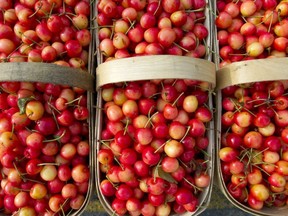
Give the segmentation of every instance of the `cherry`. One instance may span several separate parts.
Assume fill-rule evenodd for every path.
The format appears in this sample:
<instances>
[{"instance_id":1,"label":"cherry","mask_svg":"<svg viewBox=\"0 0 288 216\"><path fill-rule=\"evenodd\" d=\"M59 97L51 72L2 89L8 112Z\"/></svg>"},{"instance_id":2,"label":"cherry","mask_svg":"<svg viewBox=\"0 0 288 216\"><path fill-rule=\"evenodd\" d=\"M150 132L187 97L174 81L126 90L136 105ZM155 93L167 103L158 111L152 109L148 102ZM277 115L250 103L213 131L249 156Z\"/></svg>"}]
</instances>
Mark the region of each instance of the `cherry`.
<instances>
[{"instance_id":1,"label":"cherry","mask_svg":"<svg viewBox=\"0 0 288 216\"><path fill-rule=\"evenodd\" d=\"M152 194L153 195L159 195L163 193L164 193L166 186L166 181L161 178L155 177L157 178L149 178L147 181L148 189L148 193Z\"/></svg>"},{"instance_id":2,"label":"cherry","mask_svg":"<svg viewBox=\"0 0 288 216\"><path fill-rule=\"evenodd\" d=\"M190 203L192 201L193 197L194 196L192 192L185 188L179 188L176 193L175 196L176 202L180 205L184 205Z\"/></svg>"},{"instance_id":3,"label":"cherry","mask_svg":"<svg viewBox=\"0 0 288 216\"><path fill-rule=\"evenodd\" d=\"M115 195L118 199L123 200L127 200L133 196L133 191L129 186L125 184L121 184L118 188L116 192L115 191Z\"/></svg>"},{"instance_id":4,"label":"cherry","mask_svg":"<svg viewBox=\"0 0 288 216\"><path fill-rule=\"evenodd\" d=\"M142 160L148 165L155 165L159 162L160 158L160 154L156 152L155 154L155 150L156 151L153 147L148 146L144 148L142 154Z\"/></svg>"},{"instance_id":5,"label":"cherry","mask_svg":"<svg viewBox=\"0 0 288 216\"><path fill-rule=\"evenodd\" d=\"M162 205L165 201L165 194L163 193L159 195L154 195L150 193L148 195L148 199L151 204L156 207Z\"/></svg>"},{"instance_id":6,"label":"cherry","mask_svg":"<svg viewBox=\"0 0 288 216\"><path fill-rule=\"evenodd\" d=\"M109 180L106 179L102 181L100 185L101 192L106 196L113 196L115 194L116 190L116 189L113 185Z\"/></svg>"}]
</instances>

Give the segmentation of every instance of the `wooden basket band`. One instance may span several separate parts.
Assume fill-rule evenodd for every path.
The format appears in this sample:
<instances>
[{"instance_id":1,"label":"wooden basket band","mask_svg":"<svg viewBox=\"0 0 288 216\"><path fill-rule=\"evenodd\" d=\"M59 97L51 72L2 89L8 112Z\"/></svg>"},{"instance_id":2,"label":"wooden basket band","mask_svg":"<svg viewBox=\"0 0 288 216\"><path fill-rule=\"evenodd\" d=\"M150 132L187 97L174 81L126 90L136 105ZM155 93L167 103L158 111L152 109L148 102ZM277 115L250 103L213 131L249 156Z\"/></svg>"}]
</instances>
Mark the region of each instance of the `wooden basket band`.
<instances>
[{"instance_id":1,"label":"wooden basket band","mask_svg":"<svg viewBox=\"0 0 288 216\"><path fill-rule=\"evenodd\" d=\"M222 89L229 86L241 84L246 83L250 83L263 81L284 80L288 80L288 58L284 57L285 58L273 58L252 60L233 63L224 67L220 69L216 72L217 89Z\"/></svg>"},{"instance_id":2,"label":"wooden basket band","mask_svg":"<svg viewBox=\"0 0 288 216\"><path fill-rule=\"evenodd\" d=\"M95 91L94 86L94 77L89 73L85 71L74 68L64 66L60 66L55 64L49 63L36 63L19 62L15 63L0 63L0 81L16 81L37 82L52 83L62 85L67 85L84 89L90 91Z\"/></svg>"},{"instance_id":3,"label":"wooden basket band","mask_svg":"<svg viewBox=\"0 0 288 216\"><path fill-rule=\"evenodd\" d=\"M155 56L147 56L133 57L114 60L109 61L98 65L96 72L97 75L96 80L96 87L97 89L105 84L122 82L129 81L150 80L153 79L191 79L195 80L204 81L211 83L213 88L215 87L216 81L215 65L211 62L206 60L182 56L162 55Z\"/></svg>"}]
</instances>

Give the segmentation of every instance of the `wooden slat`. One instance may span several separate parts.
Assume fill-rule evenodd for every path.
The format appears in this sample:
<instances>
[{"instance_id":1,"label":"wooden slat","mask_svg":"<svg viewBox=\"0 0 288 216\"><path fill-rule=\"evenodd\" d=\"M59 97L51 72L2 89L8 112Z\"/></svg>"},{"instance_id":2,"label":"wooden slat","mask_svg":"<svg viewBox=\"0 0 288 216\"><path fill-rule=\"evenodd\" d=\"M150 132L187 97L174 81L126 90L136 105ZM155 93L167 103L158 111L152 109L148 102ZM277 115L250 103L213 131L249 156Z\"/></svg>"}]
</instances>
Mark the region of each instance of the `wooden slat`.
<instances>
[{"instance_id":1,"label":"wooden slat","mask_svg":"<svg viewBox=\"0 0 288 216\"><path fill-rule=\"evenodd\" d=\"M216 72L217 89L222 89L229 86L241 84L246 83L258 82L263 81L284 80L288 80L288 58L271 58L267 59L263 59L253 60L238 62L233 63L224 67L220 69Z\"/></svg>"},{"instance_id":2,"label":"wooden slat","mask_svg":"<svg viewBox=\"0 0 288 216\"><path fill-rule=\"evenodd\" d=\"M210 82L214 88L216 81L215 66L212 62L205 60L182 56L162 55L157 55L155 56L145 56L126 58L108 61L99 65L96 70L96 85L97 89L105 84L129 81L147 80L156 79L189 79Z\"/></svg>"},{"instance_id":3,"label":"wooden slat","mask_svg":"<svg viewBox=\"0 0 288 216\"><path fill-rule=\"evenodd\" d=\"M49 63L34 63L21 62L17 63L0 63L0 81L22 81L33 82L38 81L36 82L52 83L77 87L85 89L89 91L95 91L94 86L95 80L93 76L89 73L83 70L78 69L69 67L61 66L55 64Z\"/></svg>"}]
</instances>

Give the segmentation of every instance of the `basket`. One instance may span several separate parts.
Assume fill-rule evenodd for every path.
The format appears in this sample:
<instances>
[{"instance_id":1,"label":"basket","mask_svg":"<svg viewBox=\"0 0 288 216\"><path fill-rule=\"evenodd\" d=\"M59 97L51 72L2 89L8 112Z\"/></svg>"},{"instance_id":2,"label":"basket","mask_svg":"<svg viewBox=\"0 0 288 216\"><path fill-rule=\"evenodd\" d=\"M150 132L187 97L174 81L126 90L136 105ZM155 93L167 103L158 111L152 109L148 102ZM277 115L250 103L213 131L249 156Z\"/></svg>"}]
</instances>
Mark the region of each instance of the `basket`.
<instances>
[{"instance_id":1,"label":"basket","mask_svg":"<svg viewBox=\"0 0 288 216\"><path fill-rule=\"evenodd\" d=\"M269 58L265 59L252 60L240 62L236 62L229 65L225 66L217 71L217 97L216 101L217 113L217 122L216 129L217 127L216 141L217 145L216 150L216 167L215 171L217 176L215 176L218 186L222 192L231 203L238 208L250 214L255 215L267 216L278 215L287 215L288 211L288 206L278 207L265 207L260 210L256 210L242 203L237 200L229 193L223 177L223 174L221 168L221 163L220 159L217 154L221 147L221 131L222 99L221 90L229 86L246 84L249 83L265 81L287 80L287 68L288 58Z\"/></svg>"},{"instance_id":2,"label":"basket","mask_svg":"<svg viewBox=\"0 0 288 216\"><path fill-rule=\"evenodd\" d=\"M213 41L214 41L213 36L215 31L212 13L211 14L211 9L215 7L214 2L210 0L206 0L206 6L204 12L205 16L205 20L203 24L206 26L209 32L209 33L205 40L206 50L207 48L205 56L202 58L212 62L212 54L211 49L212 51ZM100 42L98 38L99 28L100 30L101 26L98 26L97 20L96 18L98 14L97 3L99 1L96 1L95 6L95 17L94 22L96 39L95 41L97 49L99 48L99 44ZM99 65L104 62L104 58L102 54L98 51L100 50L96 50L97 54L97 65Z\"/></svg>"},{"instance_id":3,"label":"basket","mask_svg":"<svg viewBox=\"0 0 288 216\"><path fill-rule=\"evenodd\" d=\"M87 106L89 114L89 118L87 120L88 126L87 131L89 134L88 141L90 145L89 148L89 155L87 158L89 169L89 176L88 189L83 203L79 209L70 211L67 215L77 216L82 214L85 210L92 196L94 187L94 169L93 149L95 121L95 75L96 61L94 57L95 42L92 25L92 21L94 17L94 4L92 1L90 8L90 15L89 20L90 24L91 42L87 48L88 54L88 62L84 70L60 65L52 63L28 62L10 62L0 63L0 81L15 82L33 82L48 83L70 87L76 87L86 91L87 99ZM63 3L64 11L65 9L64 5ZM51 12L52 14L52 7Z\"/></svg>"},{"instance_id":4,"label":"basket","mask_svg":"<svg viewBox=\"0 0 288 216\"><path fill-rule=\"evenodd\" d=\"M19 63L0 63L0 81L30 82L53 83L53 84L64 85L81 88L87 90L87 108L88 106L90 116L88 121L89 127L89 142L92 147L93 140L94 115L92 107L94 102L93 96L94 86L94 76L88 72L77 69L72 68L49 63L29 63L23 62ZM89 166L91 167L89 183L89 188L86 195L85 200L83 204L80 209L71 211L71 215L80 215L85 209L91 197L94 178L93 161L93 152L91 147L89 155Z\"/></svg>"},{"instance_id":5,"label":"basket","mask_svg":"<svg viewBox=\"0 0 288 216\"><path fill-rule=\"evenodd\" d=\"M210 82L212 89L215 83L215 69L214 64L206 60L200 59L195 59L188 57L164 55L155 56L146 56L126 58L106 62L97 66L97 75L96 84L98 92L96 118L98 120L96 124L96 139L95 146L96 156L100 148L101 142L100 138L103 125L103 110L100 108L103 107L103 102L101 96L102 86L113 83L136 81L171 79L189 79ZM209 146L207 149L208 156L204 159L207 160L208 171L207 171L211 178L211 184L201 192L197 209L193 212L180 214L184 216L189 215L198 215L206 209L210 201L211 196L214 168L214 132L213 128L214 124L213 119L208 126L211 129L206 133L209 138ZM109 215L114 215L116 214L112 208L111 203L102 193L100 189L100 183L105 176L100 170L100 165L97 159L96 164L95 178L97 195L103 207ZM212 108L211 92L209 95L209 101L207 105Z\"/></svg>"}]
</instances>

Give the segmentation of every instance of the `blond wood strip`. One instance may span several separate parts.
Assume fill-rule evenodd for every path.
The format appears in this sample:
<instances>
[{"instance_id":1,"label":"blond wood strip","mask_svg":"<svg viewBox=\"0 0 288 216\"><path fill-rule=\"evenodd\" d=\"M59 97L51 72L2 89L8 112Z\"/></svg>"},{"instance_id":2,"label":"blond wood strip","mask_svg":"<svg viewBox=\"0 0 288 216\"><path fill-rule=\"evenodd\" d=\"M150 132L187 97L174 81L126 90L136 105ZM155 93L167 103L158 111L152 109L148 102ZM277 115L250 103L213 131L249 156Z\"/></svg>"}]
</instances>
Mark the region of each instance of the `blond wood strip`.
<instances>
[{"instance_id":1,"label":"blond wood strip","mask_svg":"<svg viewBox=\"0 0 288 216\"><path fill-rule=\"evenodd\" d=\"M109 61L98 65L96 72L96 85L97 89L102 86L109 83L114 83L126 81L148 80L153 79L168 79L172 78L176 79L189 79L205 81L211 83L214 88L216 81L215 67L214 63L206 60L187 57L182 56L160 55L156 56L146 56L126 58L115 60Z\"/></svg>"},{"instance_id":2,"label":"blond wood strip","mask_svg":"<svg viewBox=\"0 0 288 216\"><path fill-rule=\"evenodd\" d=\"M50 63L31 63L22 62L18 63L0 63L0 81L28 81L32 82L36 81L38 82L53 83L57 84L73 86L85 89L89 91L95 91L94 86L95 79L92 75L85 71L74 68L62 66Z\"/></svg>"},{"instance_id":3,"label":"blond wood strip","mask_svg":"<svg viewBox=\"0 0 288 216\"><path fill-rule=\"evenodd\" d=\"M288 58L271 58L267 59L263 59L253 60L238 62L233 63L224 67L220 69L216 72L217 89L222 89L229 86L247 83L263 81L282 80L288 79Z\"/></svg>"}]
</instances>

